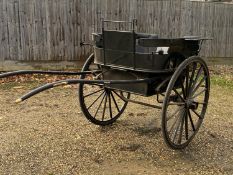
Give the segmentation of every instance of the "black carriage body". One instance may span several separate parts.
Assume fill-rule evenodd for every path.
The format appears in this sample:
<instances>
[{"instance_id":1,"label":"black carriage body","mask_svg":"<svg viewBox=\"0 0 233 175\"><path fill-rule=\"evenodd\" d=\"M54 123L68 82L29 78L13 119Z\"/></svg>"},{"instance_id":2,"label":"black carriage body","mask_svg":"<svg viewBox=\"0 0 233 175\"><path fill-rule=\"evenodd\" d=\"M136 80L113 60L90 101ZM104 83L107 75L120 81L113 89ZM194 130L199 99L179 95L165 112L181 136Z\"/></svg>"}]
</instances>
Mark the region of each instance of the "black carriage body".
<instances>
[{"instance_id":1,"label":"black carriage body","mask_svg":"<svg viewBox=\"0 0 233 175\"><path fill-rule=\"evenodd\" d=\"M131 80L149 78L155 77L156 81L145 83L140 83L133 85L109 85L107 87L146 96L151 96L165 91L166 89L167 83L161 86L162 82L173 74L177 66L187 58L194 55L197 55L199 51L200 40L197 38L185 37L187 38L167 39L158 38L158 35L154 35L141 33L137 33L134 31L126 31L105 30L100 34L93 34L94 41L95 45L94 44L95 63L101 65L104 73L103 76L104 80ZM164 46L168 49L166 54L159 49ZM161 85L160 89L156 88Z\"/></svg>"}]
</instances>

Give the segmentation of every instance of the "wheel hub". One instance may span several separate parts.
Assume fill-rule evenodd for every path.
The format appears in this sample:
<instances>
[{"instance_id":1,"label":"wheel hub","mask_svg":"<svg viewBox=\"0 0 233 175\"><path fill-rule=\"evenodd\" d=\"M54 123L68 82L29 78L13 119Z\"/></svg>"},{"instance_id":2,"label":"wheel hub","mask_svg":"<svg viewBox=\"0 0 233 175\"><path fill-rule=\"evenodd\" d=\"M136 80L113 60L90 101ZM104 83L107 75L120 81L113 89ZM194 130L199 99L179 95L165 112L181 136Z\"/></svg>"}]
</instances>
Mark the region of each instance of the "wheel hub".
<instances>
[{"instance_id":1,"label":"wheel hub","mask_svg":"<svg viewBox=\"0 0 233 175\"><path fill-rule=\"evenodd\" d=\"M185 102L185 107L191 109L196 110L198 107L198 103L196 102L192 99L187 99Z\"/></svg>"},{"instance_id":2,"label":"wheel hub","mask_svg":"<svg viewBox=\"0 0 233 175\"><path fill-rule=\"evenodd\" d=\"M110 94L111 90L105 87L104 86L104 91L108 94Z\"/></svg>"}]
</instances>

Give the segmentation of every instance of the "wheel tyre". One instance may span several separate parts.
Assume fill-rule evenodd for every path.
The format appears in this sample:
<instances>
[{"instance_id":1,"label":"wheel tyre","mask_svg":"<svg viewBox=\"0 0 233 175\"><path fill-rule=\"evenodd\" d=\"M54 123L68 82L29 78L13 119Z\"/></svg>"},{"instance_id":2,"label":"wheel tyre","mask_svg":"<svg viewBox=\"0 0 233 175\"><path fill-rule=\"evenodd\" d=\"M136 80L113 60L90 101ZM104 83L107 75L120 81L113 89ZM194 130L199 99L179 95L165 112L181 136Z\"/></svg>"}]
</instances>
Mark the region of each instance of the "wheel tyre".
<instances>
[{"instance_id":1,"label":"wheel tyre","mask_svg":"<svg viewBox=\"0 0 233 175\"><path fill-rule=\"evenodd\" d=\"M162 111L162 131L164 139L166 143L170 148L175 149L182 149L186 147L192 140L198 131L203 121L206 111L208 103L210 87L209 71L207 66L205 62L202 58L195 56L187 59L182 63L180 65L176 70L171 79L167 88L164 100ZM181 124L176 130L183 130L179 132L182 138L184 130L181 129L182 125L188 125L188 120L186 124L186 118L190 120L190 126L193 130L193 132L191 136L186 138L186 140L182 143L175 143L171 138L169 134L167 123L169 119L168 116L168 106L170 101L170 97L173 90L177 84L178 79L182 76L182 75L185 69L188 73L188 76L186 76L185 81L190 78L192 77L193 78L188 81L190 83L187 87L190 89L185 88L185 93L182 89L183 94L187 93L186 101L184 105L184 110L185 112L179 116ZM204 75L205 88L204 89L205 94L203 98L204 102L201 111L200 118L197 119L196 125L192 124L191 119L189 118L191 114L190 109L188 105L189 93L193 96L194 96L193 92L190 92L194 87L195 84L193 76L189 77L189 69L190 65L192 65L194 69L194 65L199 64L203 71ZM187 134L189 132L188 128L187 130ZM186 128L185 130L185 136L186 134ZM194 71L194 75L196 72ZM183 97L185 96L184 94Z\"/></svg>"},{"instance_id":2,"label":"wheel tyre","mask_svg":"<svg viewBox=\"0 0 233 175\"><path fill-rule=\"evenodd\" d=\"M84 95L83 90L84 92L84 87L85 83L81 83L79 87L79 100L81 109L87 119L91 122L97 125L99 125L104 126L109 125L113 123L119 118L126 108L128 103L129 102L122 102L125 104L119 109L118 113L111 118L107 120L101 121L103 120L96 119L89 111L85 103ZM87 60L84 65L82 69L82 71L88 71L90 67L94 62L94 54L92 54ZM80 79L85 79L86 77L86 75L82 75L81 74ZM112 92L112 90L111 89L107 89L108 92ZM129 98L130 94L128 93L129 94L125 97L128 98ZM111 98L110 96L109 98Z\"/></svg>"}]
</instances>

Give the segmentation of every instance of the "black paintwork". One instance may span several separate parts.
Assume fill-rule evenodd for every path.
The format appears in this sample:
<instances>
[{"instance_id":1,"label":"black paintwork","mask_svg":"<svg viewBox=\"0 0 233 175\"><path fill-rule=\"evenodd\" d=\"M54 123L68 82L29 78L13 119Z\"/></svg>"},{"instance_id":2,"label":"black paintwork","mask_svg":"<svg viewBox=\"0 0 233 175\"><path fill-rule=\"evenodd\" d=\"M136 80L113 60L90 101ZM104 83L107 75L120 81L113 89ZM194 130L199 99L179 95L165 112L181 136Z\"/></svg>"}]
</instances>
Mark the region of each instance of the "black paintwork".
<instances>
[{"instance_id":1,"label":"black paintwork","mask_svg":"<svg viewBox=\"0 0 233 175\"><path fill-rule=\"evenodd\" d=\"M201 39L192 36L188 37L169 39L159 38L159 36L154 34L137 33L133 30L129 31L105 30L103 26L102 33L94 34L93 33L94 45L95 63L101 65L104 73L104 80L119 80L124 79L131 80L135 79L156 77L157 81L150 83L140 83L133 85L109 85L109 88L117 89L142 95L147 96L153 95L165 91L165 87L161 88L159 92L155 90L163 81L163 80L172 75L176 68L187 58L194 55L198 55L200 47ZM168 53L161 52L158 51L157 47L169 47Z\"/></svg>"}]
</instances>

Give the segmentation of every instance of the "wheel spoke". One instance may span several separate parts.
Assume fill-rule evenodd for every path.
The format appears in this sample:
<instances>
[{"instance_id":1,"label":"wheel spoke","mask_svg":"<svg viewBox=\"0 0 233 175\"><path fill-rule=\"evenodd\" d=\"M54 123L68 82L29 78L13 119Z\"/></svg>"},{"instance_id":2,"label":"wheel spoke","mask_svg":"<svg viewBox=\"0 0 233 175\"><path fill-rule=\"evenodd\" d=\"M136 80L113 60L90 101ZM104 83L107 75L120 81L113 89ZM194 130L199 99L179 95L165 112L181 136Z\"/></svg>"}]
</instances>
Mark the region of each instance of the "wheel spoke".
<instances>
[{"instance_id":1,"label":"wheel spoke","mask_svg":"<svg viewBox=\"0 0 233 175\"><path fill-rule=\"evenodd\" d=\"M193 122L191 114L189 110L188 109L188 114L189 118L193 131L196 131L195 126Z\"/></svg>"},{"instance_id":2,"label":"wheel spoke","mask_svg":"<svg viewBox=\"0 0 233 175\"><path fill-rule=\"evenodd\" d=\"M208 90L206 88L204 89L200 92L196 94L192 97L193 99L197 97L206 91Z\"/></svg>"},{"instance_id":3,"label":"wheel spoke","mask_svg":"<svg viewBox=\"0 0 233 175\"><path fill-rule=\"evenodd\" d=\"M106 93L105 93L98 107L94 116L95 119L96 117L96 116L101 106L106 95Z\"/></svg>"},{"instance_id":4,"label":"wheel spoke","mask_svg":"<svg viewBox=\"0 0 233 175\"><path fill-rule=\"evenodd\" d=\"M189 66L187 66L186 73L186 92L185 90L186 93L186 97L188 97L189 93Z\"/></svg>"},{"instance_id":5,"label":"wheel spoke","mask_svg":"<svg viewBox=\"0 0 233 175\"><path fill-rule=\"evenodd\" d=\"M185 111L181 121L180 131L179 136L178 143L181 144L183 131L184 122L186 114L186 111Z\"/></svg>"},{"instance_id":6,"label":"wheel spoke","mask_svg":"<svg viewBox=\"0 0 233 175\"><path fill-rule=\"evenodd\" d=\"M87 109L90 109L99 99L104 93L103 91L93 102Z\"/></svg>"},{"instance_id":7,"label":"wheel spoke","mask_svg":"<svg viewBox=\"0 0 233 175\"><path fill-rule=\"evenodd\" d=\"M195 113L193 114L197 114L196 115L199 119L203 119L203 117L201 117L201 115L197 113L198 112L192 109L191 110Z\"/></svg>"},{"instance_id":8,"label":"wheel spoke","mask_svg":"<svg viewBox=\"0 0 233 175\"><path fill-rule=\"evenodd\" d=\"M117 108L118 112L120 112L120 110L115 99L114 95L113 95L111 91L110 94L112 98L116 108Z\"/></svg>"},{"instance_id":9,"label":"wheel spoke","mask_svg":"<svg viewBox=\"0 0 233 175\"><path fill-rule=\"evenodd\" d=\"M122 101L126 102L126 100L122 98L119 94L114 91L113 91Z\"/></svg>"},{"instance_id":10,"label":"wheel spoke","mask_svg":"<svg viewBox=\"0 0 233 175\"><path fill-rule=\"evenodd\" d=\"M204 76L200 82L199 82L197 86L195 86L195 89L194 87L191 93L194 94L202 84L206 79L208 77ZM193 84L193 86L194 86L194 85Z\"/></svg>"},{"instance_id":11,"label":"wheel spoke","mask_svg":"<svg viewBox=\"0 0 233 175\"><path fill-rule=\"evenodd\" d=\"M84 97L85 98L89 96L93 95L104 90L104 88L102 88L94 92L88 94L82 97Z\"/></svg>"},{"instance_id":12,"label":"wheel spoke","mask_svg":"<svg viewBox=\"0 0 233 175\"><path fill-rule=\"evenodd\" d=\"M104 121L105 112L106 108L107 100L107 96L106 94L104 105L102 116L102 121Z\"/></svg>"},{"instance_id":13,"label":"wheel spoke","mask_svg":"<svg viewBox=\"0 0 233 175\"><path fill-rule=\"evenodd\" d=\"M184 85L182 84L184 83L181 83L183 96L184 96L184 99L186 99L186 94L187 96Z\"/></svg>"},{"instance_id":14,"label":"wheel spoke","mask_svg":"<svg viewBox=\"0 0 233 175\"><path fill-rule=\"evenodd\" d=\"M176 89L173 89L173 90L180 98L184 103L185 100L184 99L179 93Z\"/></svg>"},{"instance_id":15,"label":"wheel spoke","mask_svg":"<svg viewBox=\"0 0 233 175\"><path fill-rule=\"evenodd\" d=\"M193 61L193 66L192 73L190 79L189 90L191 90L192 84L194 80L193 80L197 66L198 65L194 62ZM190 91L189 93L191 93Z\"/></svg>"},{"instance_id":16,"label":"wheel spoke","mask_svg":"<svg viewBox=\"0 0 233 175\"><path fill-rule=\"evenodd\" d=\"M185 137L187 141L189 137L188 132L188 110L186 110L185 121Z\"/></svg>"},{"instance_id":17,"label":"wheel spoke","mask_svg":"<svg viewBox=\"0 0 233 175\"><path fill-rule=\"evenodd\" d=\"M176 137L181 124L183 119L184 112L183 110L182 115L180 115L177 125L177 127L176 127L174 135L172 140L173 140L174 143L176 138Z\"/></svg>"},{"instance_id":18,"label":"wheel spoke","mask_svg":"<svg viewBox=\"0 0 233 175\"><path fill-rule=\"evenodd\" d=\"M180 111L184 109L183 107L179 107L172 115L171 114L169 118L168 116L166 121L168 121L175 116L176 116L176 114Z\"/></svg>"},{"instance_id":19,"label":"wheel spoke","mask_svg":"<svg viewBox=\"0 0 233 175\"><path fill-rule=\"evenodd\" d=\"M112 120L112 113L111 100L110 93L108 93L109 103L109 107L110 117Z\"/></svg>"},{"instance_id":20,"label":"wheel spoke","mask_svg":"<svg viewBox=\"0 0 233 175\"><path fill-rule=\"evenodd\" d=\"M169 133L168 131L169 135L170 135L172 131L180 117L181 116L178 116L170 128Z\"/></svg>"},{"instance_id":21,"label":"wheel spoke","mask_svg":"<svg viewBox=\"0 0 233 175\"><path fill-rule=\"evenodd\" d=\"M176 125L178 121L179 121L181 117L180 117L183 112L184 108L183 107L181 111L180 109L179 115L180 114L176 119L172 125L169 131L169 135L170 135L173 129Z\"/></svg>"},{"instance_id":22,"label":"wheel spoke","mask_svg":"<svg viewBox=\"0 0 233 175\"><path fill-rule=\"evenodd\" d=\"M201 66L198 71L197 75L192 85L191 91L192 90L193 92L194 87L196 84L199 78L200 77L203 70L203 66Z\"/></svg>"}]
</instances>

